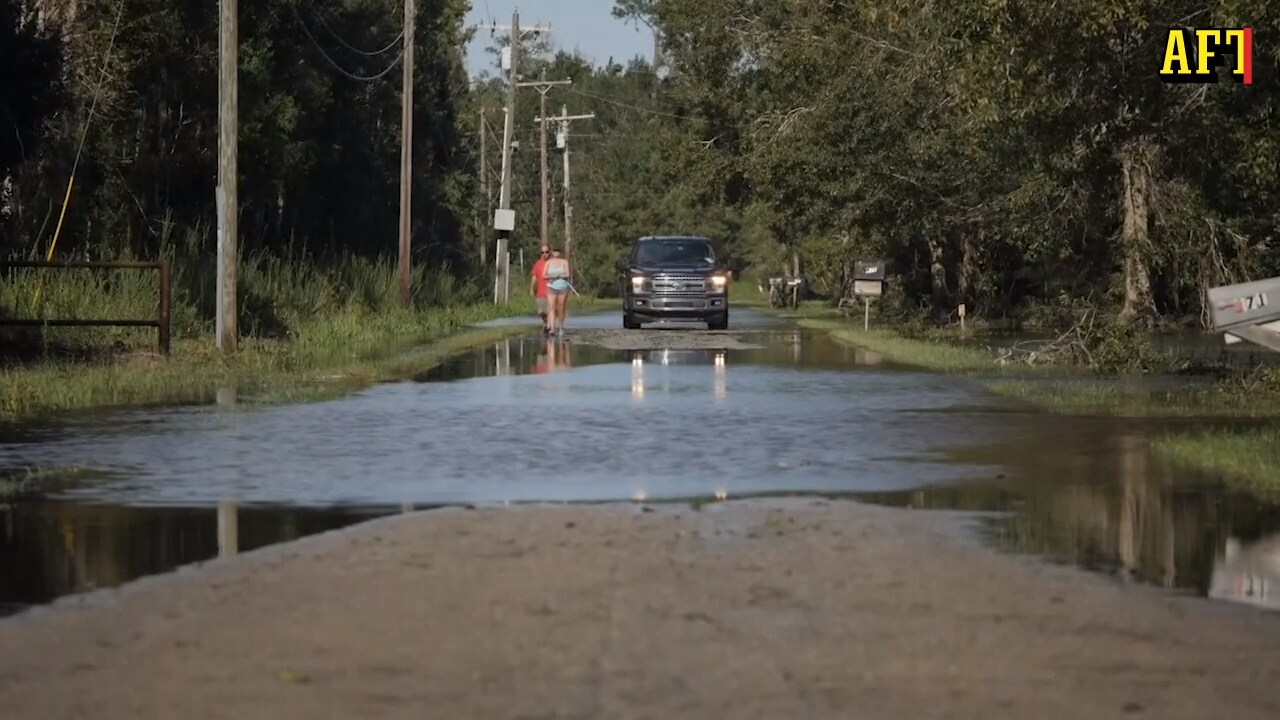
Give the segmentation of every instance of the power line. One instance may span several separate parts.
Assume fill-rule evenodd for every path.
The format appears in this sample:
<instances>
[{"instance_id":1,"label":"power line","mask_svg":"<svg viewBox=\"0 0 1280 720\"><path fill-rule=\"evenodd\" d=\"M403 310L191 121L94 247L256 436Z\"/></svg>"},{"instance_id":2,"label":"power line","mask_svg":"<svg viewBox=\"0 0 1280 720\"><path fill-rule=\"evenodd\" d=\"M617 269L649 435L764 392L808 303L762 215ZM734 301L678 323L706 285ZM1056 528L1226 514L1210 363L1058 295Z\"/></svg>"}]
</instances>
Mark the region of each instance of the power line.
<instances>
[{"instance_id":1,"label":"power line","mask_svg":"<svg viewBox=\"0 0 1280 720\"><path fill-rule=\"evenodd\" d=\"M296 18L307 36L313 45L326 60L338 71L349 78L358 81L371 82L380 79L389 73L400 64L404 56L404 48L385 69L375 75L363 76L352 73L344 68L329 56L318 42L299 14L295 3L291 7Z\"/></svg>"},{"instance_id":2,"label":"power line","mask_svg":"<svg viewBox=\"0 0 1280 720\"><path fill-rule=\"evenodd\" d=\"M403 29L391 42L381 49L374 51L368 51L357 48L350 44L333 30L326 21L323 14L316 13L320 23L329 33L333 38L339 42L342 46L351 51L369 57L374 57L382 54L388 51L403 39L404 35Z\"/></svg>"},{"instance_id":3,"label":"power line","mask_svg":"<svg viewBox=\"0 0 1280 720\"><path fill-rule=\"evenodd\" d=\"M634 105L584 91L576 89L570 87L565 89L569 92L618 106L638 111L671 118L683 120L691 119L687 116L678 115L657 110Z\"/></svg>"}]
</instances>

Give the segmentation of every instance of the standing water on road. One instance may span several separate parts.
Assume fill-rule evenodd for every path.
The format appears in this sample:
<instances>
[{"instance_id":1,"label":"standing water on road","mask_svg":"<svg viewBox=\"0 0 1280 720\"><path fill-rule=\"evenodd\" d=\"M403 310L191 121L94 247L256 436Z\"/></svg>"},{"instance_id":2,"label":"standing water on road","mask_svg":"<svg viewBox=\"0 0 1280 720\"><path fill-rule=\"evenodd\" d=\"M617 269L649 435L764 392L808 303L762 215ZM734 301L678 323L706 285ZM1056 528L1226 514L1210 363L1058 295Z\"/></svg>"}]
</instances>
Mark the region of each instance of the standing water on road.
<instances>
[{"instance_id":1,"label":"standing water on road","mask_svg":"<svg viewBox=\"0 0 1280 720\"><path fill-rule=\"evenodd\" d=\"M783 493L839 494L892 504L1019 512L992 522L991 531L1004 546L1044 552L1091 567L1117 568L1137 579L1260 604L1276 604L1275 597L1259 597L1261 579L1277 575L1280 512L1151 459L1146 442L1171 423L1052 417L991 396L976 382L890 364L875 354L743 313L730 332L616 331L596 317L575 318L568 343L531 335L493 343L423 373L412 381L378 385L337 400L303 405L246 408L231 406L130 410L0 434L0 467L75 467L98 472L97 479L58 487L39 501L15 501L0 518L0 602L25 603L123 581L219 554L219 527L239 527L241 549L336 527L400 508L469 503L690 499Z\"/></svg>"}]
</instances>

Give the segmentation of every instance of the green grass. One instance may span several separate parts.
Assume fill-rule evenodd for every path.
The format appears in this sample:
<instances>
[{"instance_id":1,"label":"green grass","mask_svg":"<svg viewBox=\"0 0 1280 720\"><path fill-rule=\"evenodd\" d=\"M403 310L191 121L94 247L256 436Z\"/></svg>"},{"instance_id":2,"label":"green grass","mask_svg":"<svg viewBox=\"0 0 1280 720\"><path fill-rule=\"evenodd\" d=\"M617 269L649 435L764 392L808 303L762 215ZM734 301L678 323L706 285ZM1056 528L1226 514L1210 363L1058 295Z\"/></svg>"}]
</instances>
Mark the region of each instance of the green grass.
<instances>
[{"instance_id":1,"label":"green grass","mask_svg":"<svg viewBox=\"0 0 1280 720\"><path fill-rule=\"evenodd\" d=\"M944 372L969 374L1002 372L996 354L984 348L969 348L941 342L908 338L889 330L877 329L864 330L854 324L840 320L810 319L801 319L799 323L802 327L826 330L839 341L876 352L896 362L920 366Z\"/></svg>"},{"instance_id":2,"label":"green grass","mask_svg":"<svg viewBox=\"0 0 1280 720\"><path fill-rule=\"evenodd\" d=\"M169 359L156 354L156 330L105 328L51 328L5 334L6 364L0 366L0 419L20 419L51 412L112 406L211 401L220 387L235 387L240 397L259 402L329 397L372 382L411 375L468 346L529 329L516 327L462 331L470 324L496 318L534 314L533 299L515 291L511 305L499 307L486 300L486 289L461 285L446 272L416 271L414 307L400 306L395 262L348 258L323 266L304 259L288 260L266 255L247 256L241 268L240 331L239 352L226 358L216 348L213 336L211 273L196 260L175 262L173 347ZM146 318L156 315L156 273L136 271L30 271L15 273L0 286L0 310L17 317ZM572 311L579 312L603 306L597 299L575 297Z\"/></svg>"},{"instance_id":3,"label":"green grass","mask_svg":"<svg viewBox=\"0 0 1280 720\"><path fill-rule=\"evenodd\" d=\"M1220 431L1195 435L1170 435L1155 440L1155 448L1160 454L1176 462L1222 477L1228 484L1270 501L1280 502L1280 427L1274 427L1234 432Z\"/></svg>"},{"instance_id":4,"label":"green grass","mask_svg":"<svg viewBox=\"0 0 1280 720\"><path fill-rule=\"evenodd\" d=\"M1037 368L998 365L998 356L988 349L961 347L945 341L907 338L890 330L876 329L866 331L845 321L802 319L800 325L829 331L837 340L872 350L894 361L943 372L973 376L991 392L1057 414L1135 417L1280 418L1280 392L1276 391L1274 378L1264 379L1186 382L1171 387L1152 378L1132 377L1113 379L1089 377L1078 368ZM1154 445L1156 452L1182 465L1219 475L1231 484L1273 499L1280 499L1280 429L1269 429L1231 433L1172 435L1159 438Z\"/></svg>"},{"instance_id":5,"label":"green grass","mask_svg":"<svg viewBox=\"0 0 1280 720\"><path fill-rule=\"evenodd\" d=\"M984 380L983 384L994 394L1024 401L1051 412L1059 414L1137 417L1267 418L1280 416L1280 398L1272 395L1250 395L1227 385L1208 383L1198 386L1187 386L1176 390L1152 387L1138 379L1127 382L1114 380L1080 381L1062 381L1047 379L1012 379L1008 380Z\"/></svg>"},{"instance_id":6,"label":"green grass","mask_svg":"<svg viewBox=\"0 0 1280 720\"><path fill-rule=\"evenodd\" d=\"M465 347L529 329L517 327L479 329L449 337L473 322L514 314L533 314L532 304L525 302L506 308L484 305L402 312L373 317L350 314L319 319L298 327L296 340L245 338L236 354L226 358L216 349L212 336L178 341L169 359L150 353L132 353L108 360L51 362L0 369L0 418L12 420L50 412L109 406L210 401L221 387L236 387L240 393L279 400L294 400L325 396L408 372L410 361L418 371ZM441 339L430 352L416 354L411 361L404 359L404 350Z\"/></svg>"}]
</instances>

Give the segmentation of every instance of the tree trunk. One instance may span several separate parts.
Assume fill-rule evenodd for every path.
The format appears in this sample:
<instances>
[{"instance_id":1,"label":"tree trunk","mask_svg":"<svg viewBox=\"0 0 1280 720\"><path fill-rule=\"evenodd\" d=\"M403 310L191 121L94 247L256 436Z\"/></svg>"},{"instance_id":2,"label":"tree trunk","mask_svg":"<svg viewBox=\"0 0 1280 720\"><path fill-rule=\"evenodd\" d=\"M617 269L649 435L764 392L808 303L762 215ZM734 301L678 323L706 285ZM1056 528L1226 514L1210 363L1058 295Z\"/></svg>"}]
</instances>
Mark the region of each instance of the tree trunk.
<instances>
[{"instance_id":1,"label":"tree trunk","mask_svg":"<svg viewBox=\"0 0 1280 720\"><path fill-rule=\"evenodd\" d=\"M948 313L946 270L944 260L945 247L941 238L934 234L928 241L930 256L931 295L935 313L944 316Z\"/></svg>"},{"instance_id":2,"label":"tree trunk","mask_svg":"<svg viewBox=\"0 0 1280 720\"><path fill-rule=\"evenodd\" d=\"M1131 323L1136 322L1150 323L1156 314L1147 259L1151 247L1150 234L1154 185L1153 168L1156 157L1156 147L1148 138L1126 144L1120 151L1122 180L1121 195L1122 228L1121 233L1121 252L1124 281L1124 301L1119 317L1121 322Z\"/></svg>"},{"instance_id":3,"label":"tree trunk","mask_svg":"<svg viewBox=\"0 0 1280 720\"><path fill-rule=\"evenodd\" d=\"M957 288L957 303L971 303L973 298L973 290L978 273L977 260L978 256L977 243L972 232L963 232L961 239L961 254Z\"/></svg>"}]
</instances>

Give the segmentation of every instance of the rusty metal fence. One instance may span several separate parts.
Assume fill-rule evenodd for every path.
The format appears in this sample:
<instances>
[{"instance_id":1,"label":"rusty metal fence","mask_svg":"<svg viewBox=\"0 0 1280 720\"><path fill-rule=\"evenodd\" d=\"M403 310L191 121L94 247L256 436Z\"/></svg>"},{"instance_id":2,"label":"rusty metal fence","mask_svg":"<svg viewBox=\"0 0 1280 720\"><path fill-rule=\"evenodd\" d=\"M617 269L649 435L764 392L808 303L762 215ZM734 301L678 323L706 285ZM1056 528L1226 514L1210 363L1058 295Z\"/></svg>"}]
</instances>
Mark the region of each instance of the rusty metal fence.
<instances>
[{"instance_id":1,"label":"rusty metal fence","mask_svg":"<svg viewBox=\"0 0 1280 720\"><path fill-rule=\"evenodd\" d=\"M166 356L170 354L171 335L171 266L168 260L152 261L25 261L0 259L0 273L6 274L12 268L42 268L59 270L72 269L147 270L155 270L159 272L160 285L158 303L158 317L151 319L17 319L0 317L0 326L31 327L80 327L103 326L128 327L155 327L158 331L158 343L160 352Z\"/></svg>"}]
</instances>

